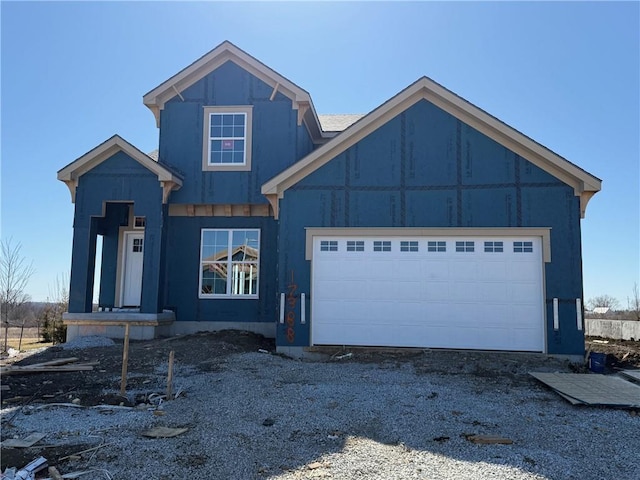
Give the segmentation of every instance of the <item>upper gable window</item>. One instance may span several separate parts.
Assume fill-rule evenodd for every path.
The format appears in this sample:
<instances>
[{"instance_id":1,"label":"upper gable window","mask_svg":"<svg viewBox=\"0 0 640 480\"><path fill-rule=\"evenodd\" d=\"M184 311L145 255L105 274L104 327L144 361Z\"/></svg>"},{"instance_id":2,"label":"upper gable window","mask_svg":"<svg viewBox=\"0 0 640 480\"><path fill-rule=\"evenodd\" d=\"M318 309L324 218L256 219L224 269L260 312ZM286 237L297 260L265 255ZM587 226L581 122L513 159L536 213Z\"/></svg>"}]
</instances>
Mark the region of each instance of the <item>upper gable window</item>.
<instances>
[{"instance_id":1,"label":"upper gable window","mask_svg":"<svg viewBox=\"0 0 640 480\"><path fill-rule=\"evenodd\" d=\"M203 165L203 171L246 171L251 169L252 106L227 106L223 107L204 107Z\"/></svg>"}]
</instances>

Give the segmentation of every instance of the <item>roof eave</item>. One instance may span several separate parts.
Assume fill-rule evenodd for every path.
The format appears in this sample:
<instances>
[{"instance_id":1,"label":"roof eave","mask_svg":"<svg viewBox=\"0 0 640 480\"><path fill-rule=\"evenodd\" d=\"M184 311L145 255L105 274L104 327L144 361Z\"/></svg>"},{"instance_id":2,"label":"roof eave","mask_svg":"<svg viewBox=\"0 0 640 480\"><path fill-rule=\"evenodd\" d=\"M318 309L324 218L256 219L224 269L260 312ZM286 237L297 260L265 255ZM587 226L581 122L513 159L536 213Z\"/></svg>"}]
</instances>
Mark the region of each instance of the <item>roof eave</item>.
<instances>
[{"instance_id":1,"label":"roof eave","mask_svg":"<svg viewBox=\"0 0 640 480\"><path fill-rule=\"evenodd\" d=\"M264 195L276 195L281 199L287 189L302 179L406 109L423 99L429 101L440 108L523 157L574 188L575 194L581 197L581 213L583 217L588 201L601 187L601 180L582 169L455 94L427 77L422 77L325 144L263 185L261 190ZM592 193L583 195L586 191Z\"/></svg>"},{"instance_id":2,"label":"roof eave","mask_svg":"<svg viewBox=\"0 0 640 480\"><path fill-rule=\"evenodd\" d=\"M153 112L158 128L160 124L160 113L167 102L198 81L228 61L231 61L258 78L274 89L274 95L276 90L292 100L294 109L302 110L298 123L301 124L303 118L315 140L322 140L322 130L309 93L263 63L228 41L225 41L143 96L143 103Z\"/></svg>"},{"instance_id":3,"label":"roof eave","mask_svg":"<svg viewBox=\"0 0 640 480\"><path fill-rule=\"evenodd\" d=\"M75 193L79 179L83 174L89 171L119 151L122 151L156 175L163 189L163 201L165 204L170 191L177 190L182 186L182 178L148 156L118 135L114 135L82 156L65 166L57 172L57 179L65 183L70 190L72 203L75 203Z\"/></svg>"}]
</instances>

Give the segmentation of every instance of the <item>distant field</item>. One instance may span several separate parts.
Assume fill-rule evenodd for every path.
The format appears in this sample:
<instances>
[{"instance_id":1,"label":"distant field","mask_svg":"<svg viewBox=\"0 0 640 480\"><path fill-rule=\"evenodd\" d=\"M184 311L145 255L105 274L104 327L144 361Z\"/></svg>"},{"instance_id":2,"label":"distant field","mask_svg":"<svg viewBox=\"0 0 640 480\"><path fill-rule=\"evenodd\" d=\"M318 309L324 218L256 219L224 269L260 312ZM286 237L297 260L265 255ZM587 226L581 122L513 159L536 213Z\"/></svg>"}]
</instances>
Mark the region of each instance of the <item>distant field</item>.
<instances>
[{"instance_id":1,"label":"distant field","mask_svg":"<svg viewBox=\"0 0 640 480\"><path fill-rule=\"evenodd\" d=\"M35 327L30 327L24 329L21 347L21 350L29 350L53 345L50 343L45 343L41 342L41 337L38 337L38 329ZM18 348L20 333L20 327L10 327L8 330L8 347L16 349ZM1 343L0 350L4 345L4 328L0 328L0 339Z\"/></svg>"}]
</instances>

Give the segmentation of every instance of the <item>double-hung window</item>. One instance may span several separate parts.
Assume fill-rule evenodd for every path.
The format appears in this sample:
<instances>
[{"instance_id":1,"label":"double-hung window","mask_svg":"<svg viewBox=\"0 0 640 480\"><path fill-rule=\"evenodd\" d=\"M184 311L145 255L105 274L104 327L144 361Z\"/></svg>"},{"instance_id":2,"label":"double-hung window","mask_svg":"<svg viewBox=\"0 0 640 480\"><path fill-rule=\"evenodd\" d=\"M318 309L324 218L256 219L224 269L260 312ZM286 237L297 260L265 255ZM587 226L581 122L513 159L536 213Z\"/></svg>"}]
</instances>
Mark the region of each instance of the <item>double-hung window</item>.
<instances>
[{"instance_id":1,"label":"double-hung window","mask_svg":"<svg viewBox=\"0 0 640 480\"><path fill-rule=\"evenodd\" d=\"M203 170L251 170L251 162L252 106L232 106L230 107L204 107L203 165Z\"/></svg>"},{"instance_id":2,"label":"double-hung window","mask_svg":"<svg viewBox=\"0 0 640 480\"><path fill-rule=\"evenodd\" d=\"M256 229L233 230L225 229L203 229L201 233L200 278L200 298L219 298L223 297L238 298L258 298L258 287L260 256L260 231Z\"/></svg>"}]
</instances>

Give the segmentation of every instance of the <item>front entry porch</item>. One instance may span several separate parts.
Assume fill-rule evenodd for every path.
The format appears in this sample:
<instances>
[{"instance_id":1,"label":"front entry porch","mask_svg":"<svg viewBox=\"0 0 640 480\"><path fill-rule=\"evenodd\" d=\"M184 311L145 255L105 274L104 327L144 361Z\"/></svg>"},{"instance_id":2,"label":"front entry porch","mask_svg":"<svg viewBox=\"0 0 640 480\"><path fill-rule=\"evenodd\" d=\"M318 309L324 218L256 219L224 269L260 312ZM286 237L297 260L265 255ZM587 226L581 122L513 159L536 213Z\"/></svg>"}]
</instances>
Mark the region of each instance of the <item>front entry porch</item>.
<instances>
[{"instance_id":1,"label":"front entry porch","mask_svg":"<svg viewBox=\"0 0 640 480\"><path fill-rule=\"evenodd\" d=\"M64 313L63 318L64 323L67 327L67 342L77 337L93 335L102 336L110 338L124 338L126 324L129 325L129 337L133 340L148 340L163 336L169 336L171 332L171 327L175 320L175 313L166 309L160 313L140 313L139 309L114 309L110 311L83 313Z\"/></svg>"}]
</instances>

